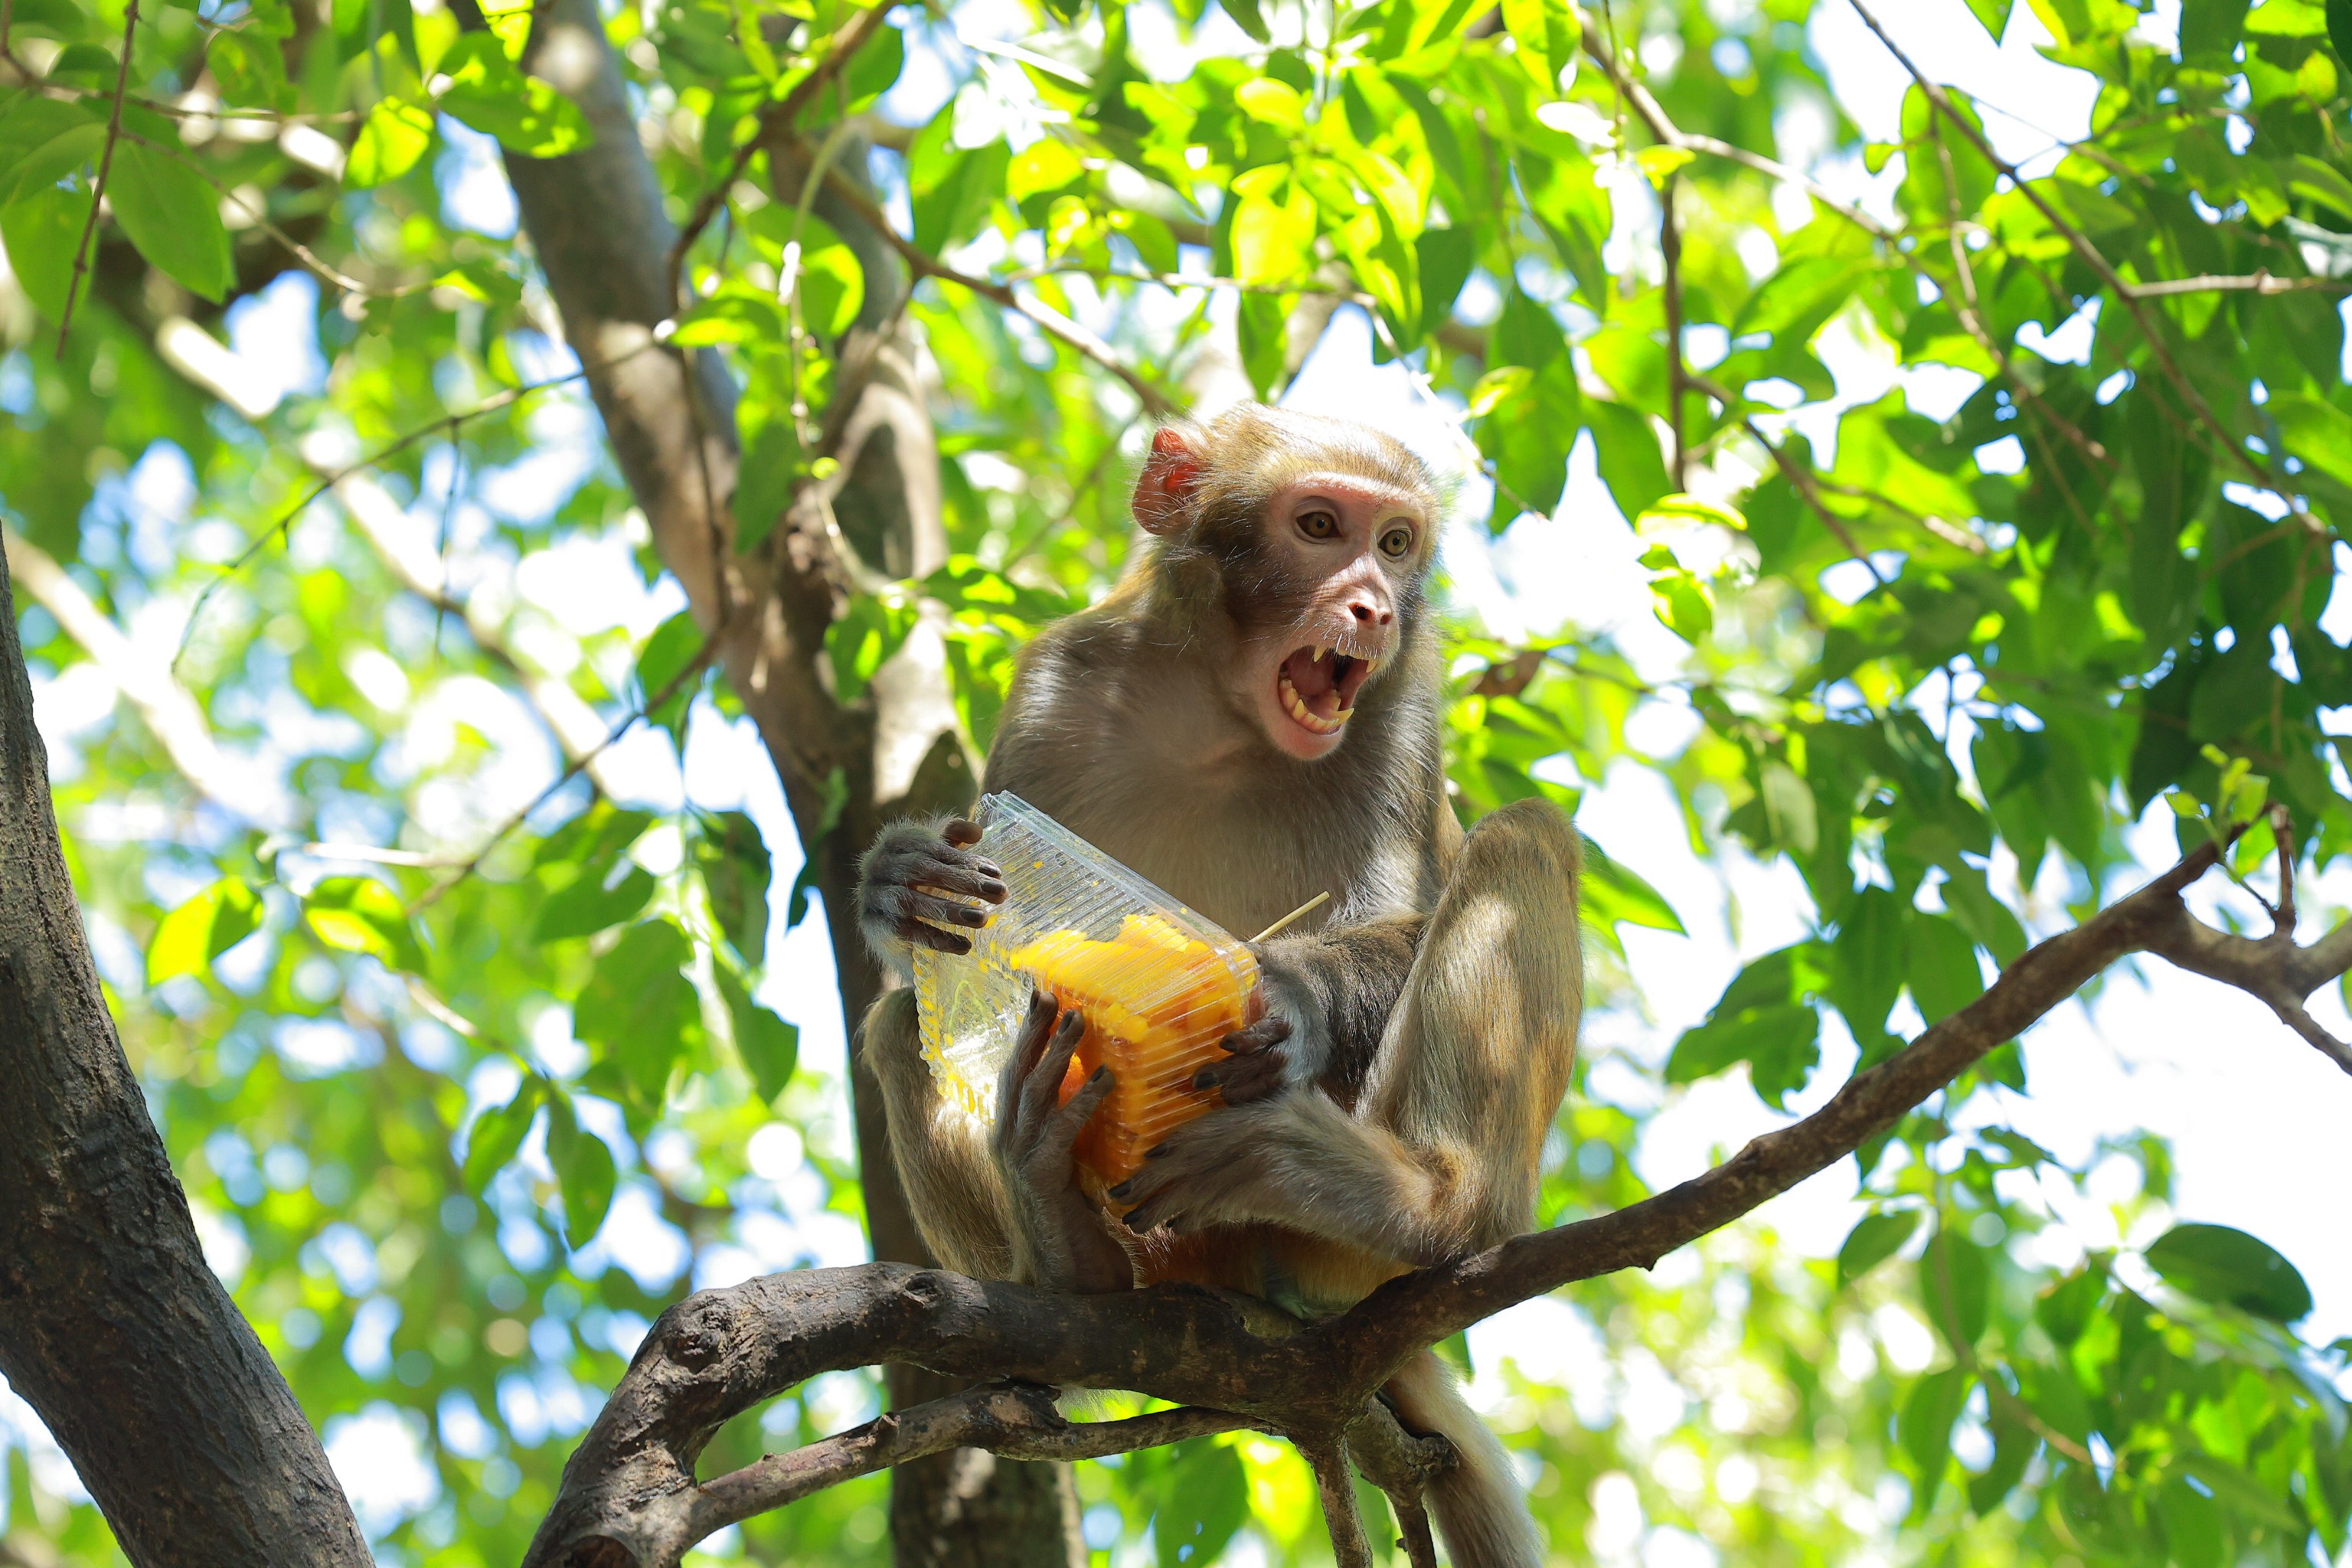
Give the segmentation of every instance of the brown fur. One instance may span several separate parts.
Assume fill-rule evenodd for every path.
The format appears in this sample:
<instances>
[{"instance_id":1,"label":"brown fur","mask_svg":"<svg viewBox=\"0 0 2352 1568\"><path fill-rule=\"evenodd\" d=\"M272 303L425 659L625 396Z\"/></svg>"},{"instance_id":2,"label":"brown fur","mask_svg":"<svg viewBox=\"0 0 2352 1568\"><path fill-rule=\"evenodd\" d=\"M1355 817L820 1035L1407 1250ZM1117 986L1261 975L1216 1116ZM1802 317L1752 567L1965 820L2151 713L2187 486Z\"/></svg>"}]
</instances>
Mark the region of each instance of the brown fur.
<instances>
[{"instance_id":1,"label":"brown fur","mask_svg":"<svg viewBox=\"0 0 2352 1568\"><path fill-rule=\"evenodd\" d=\"M1159 441L1138 485L1138 516L1158 538L1109 599L1046 630L1024 654L987 767L986 788L1014 792L1229 930L1254 932L1325 889L1335 898L1308 930L1264 949L1271 1004L1293 1023L1280 1093L1219 1110L1179 1130L1125 1194L1150 1234L1124 1237L1139 1281L1181 1279L1233 1288L1313 1316L1346 1309L1396 1273L1490 1246L1530 1224L1540 1147L1566 1088L1580 1010L1577 833L1557 808L1531 800L1492 815L1465 840L1446 800L1441 755L1439 654L1423 595L1439 503L1425 470L1402 446L1358 426L1246 407ZM1318 616L1320 589L1269 546L1268 504L1303 474L1349 473L1416 499L1424 524L1396 585L1393 651L1359 694L1342 743L1313 762L1277 750L1235 695L1230 674L1253 641ZM1014 1246L1015 1206L974 1122L940 1100L916 1053L912 1006L893 994L868 1015L863 1052L887 1097L895 1154L926 1237L951 1268L998 1274L1037 1249ZM1402 1371L1389 1391L1408 1424L1452 1436L1464 1463L1432 1501L1458 1568L1532 1568L1541 1554L1500 1447L1460 1401L1433 1357Z\"/></svg>"}]
</instances>

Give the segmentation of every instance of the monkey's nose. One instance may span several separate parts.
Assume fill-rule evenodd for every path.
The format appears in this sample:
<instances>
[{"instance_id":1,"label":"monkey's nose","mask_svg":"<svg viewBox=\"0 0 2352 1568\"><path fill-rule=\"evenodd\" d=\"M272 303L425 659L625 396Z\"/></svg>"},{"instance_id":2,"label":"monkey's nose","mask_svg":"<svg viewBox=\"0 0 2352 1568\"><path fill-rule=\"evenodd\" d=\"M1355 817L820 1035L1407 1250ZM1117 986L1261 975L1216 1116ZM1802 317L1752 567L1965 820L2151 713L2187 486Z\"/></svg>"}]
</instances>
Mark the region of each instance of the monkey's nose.
<instances>
[{"instance_id":1,"label":"monkey's nose","mask_svg":"<svg viewBox=\"0 0 2352 1568\"><path fill-rule=\"evenodd\" d=\"M1362 601L1351 603L1349 608L1354 618L1360 623L1385 627L1393 621L1393 612L1388 609L1377 607Z\"/></svg>"}]
</instances>

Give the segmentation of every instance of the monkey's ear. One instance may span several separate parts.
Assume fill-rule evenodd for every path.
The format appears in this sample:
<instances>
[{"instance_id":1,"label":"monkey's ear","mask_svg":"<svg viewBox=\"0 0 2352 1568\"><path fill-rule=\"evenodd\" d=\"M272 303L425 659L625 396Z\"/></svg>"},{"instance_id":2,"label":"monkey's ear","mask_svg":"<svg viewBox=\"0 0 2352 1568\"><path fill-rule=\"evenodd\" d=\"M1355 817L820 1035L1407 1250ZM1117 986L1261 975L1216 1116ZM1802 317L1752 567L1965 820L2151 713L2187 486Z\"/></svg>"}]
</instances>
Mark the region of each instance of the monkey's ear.
<instances>
[{"instance_id":1,"label":"monkey's ear","mask_svg":"<svg viewBox=\"0 0 2352 1568\"><path fill-rule=\"evenodd\" d=\"M1150 452L1137 482L1132 509L1139 525L1157 536L1180 531L1189 520L1189 504L1200 482L1203 465L1192 437L1177 426L1165 425L1154 433Z\"/></svg>"}]
</instances>

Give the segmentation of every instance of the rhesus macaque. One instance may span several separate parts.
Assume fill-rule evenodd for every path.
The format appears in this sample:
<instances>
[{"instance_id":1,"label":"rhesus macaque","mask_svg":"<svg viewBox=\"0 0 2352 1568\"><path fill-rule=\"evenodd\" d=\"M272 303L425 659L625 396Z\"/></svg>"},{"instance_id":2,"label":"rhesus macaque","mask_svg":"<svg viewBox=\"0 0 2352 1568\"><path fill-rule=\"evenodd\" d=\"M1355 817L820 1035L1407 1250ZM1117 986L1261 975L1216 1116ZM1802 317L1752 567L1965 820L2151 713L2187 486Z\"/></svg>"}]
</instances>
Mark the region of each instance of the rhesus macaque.
<instances>
[{"instance_id":1,"label":"rhesus macaque","mask_svg":"<svg viewBox=\"0 0 2352 1568\"><path fill-rule=\"evenodd\" d=\"M1077 1182L1071 1142L1110 1086L1104 1068L1065 1106L1055 1102L1082 1023L1039 996L1004 1073L993 1137L939 1094L919 1051L911 991L886 994L864 1024L863 1056L885 1093L893 1149L918 1221L942 1263L967 1273L1088 1292L1179 1279L1243 1290L1308 1317L1342 1311L1393 1275L1485 1248L1530 1226L1540 1150L1569 1078L1581 1008L1577 836L1564 814L1537 799L1492 814L1465 837L1448 805L1441 766L1439 649L1423 595L1441 512L1429 471L1399 442L1350 424L1245 405L1202 426L1178 422L1158 430L1135 491L1134 515L1154 539L1105 602L1047 628L1024 654L986 769L985 788L1018 795L1231 931L1255 932L1328 889L1318 928L1259 944L1269 1007L1195 1082L1220 1085L1226 1104L1178 1129L1111 1197L1133 1207L1117 1221ZM960 955L983 915L940 892L1002 902L1007 891L968 821L886 829L863 865L860 919L877 954L904 972L912 943ZM1408 1426L1447 1435L1463 1458L1429 1500L1457 1568L1534 1568L1541 1547L1501 1446L1469 1410L1435 1356L1424 1352L1386 1390Z\"/></svg>"}]
</instances>

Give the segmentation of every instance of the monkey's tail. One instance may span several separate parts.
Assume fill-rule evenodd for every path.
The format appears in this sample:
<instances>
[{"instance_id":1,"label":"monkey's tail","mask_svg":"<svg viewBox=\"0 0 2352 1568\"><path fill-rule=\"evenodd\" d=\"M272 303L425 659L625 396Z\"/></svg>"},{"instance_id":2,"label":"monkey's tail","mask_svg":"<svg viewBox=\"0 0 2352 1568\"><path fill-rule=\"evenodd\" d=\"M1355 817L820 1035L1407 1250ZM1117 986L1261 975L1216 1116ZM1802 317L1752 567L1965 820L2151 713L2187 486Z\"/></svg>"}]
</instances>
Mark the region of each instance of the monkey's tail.
<instances>
[{"instance_id":1,"label":"monkey's tail","mask_svg":"<svg viewBox=\"0 0 2352 1568\"><path fill-rule=\"evenodd\" d=\"M1449 1370L1434 1352L1425 1351L1406 1363L1385 1386L1403 1425L1412 1431L1441 1433L1454 1443L1460 1456L1458 1464L1432 1485L1425 1498L1455 1568L1542 1568L1544 1557L1540 1538L1503 1445L1466 1404Z\"/></svg>"}]
</instances>

